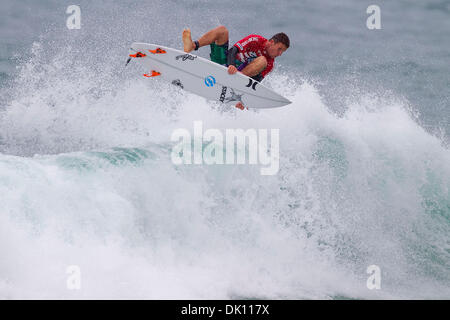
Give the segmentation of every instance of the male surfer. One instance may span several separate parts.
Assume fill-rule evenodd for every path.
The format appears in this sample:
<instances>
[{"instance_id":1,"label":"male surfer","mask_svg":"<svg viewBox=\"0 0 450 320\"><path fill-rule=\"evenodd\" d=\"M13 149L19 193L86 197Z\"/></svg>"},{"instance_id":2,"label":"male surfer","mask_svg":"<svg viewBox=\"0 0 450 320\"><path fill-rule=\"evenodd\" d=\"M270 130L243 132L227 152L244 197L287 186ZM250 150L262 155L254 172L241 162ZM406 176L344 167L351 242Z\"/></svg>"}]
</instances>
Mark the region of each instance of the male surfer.
<instances>
[{"instance_id":1,"label":"male surfer","mask_svg":"<svg viewBox=\"0 0 450 320\"><path fill-rule=\"evenodd\" d=\"M268 73L272 71L274 64L274 59L279 56L288 49L290 45L290 41L288 37L285 33L278 33L268 40L260 35L252 34L240 40L229 49L229 33L225 26L219 26L209 31L197 40L193 41L191 35L190 29L184 29L182 36L184 51L188 53L201 47L209 45L211 50L210 57L212 61L228 67L228 74L234 74L238 71L252 78L257 81L261 81ZM238 102L236 107L242 110L244 107L242 103Z\"/></svg>"}]
</instances>

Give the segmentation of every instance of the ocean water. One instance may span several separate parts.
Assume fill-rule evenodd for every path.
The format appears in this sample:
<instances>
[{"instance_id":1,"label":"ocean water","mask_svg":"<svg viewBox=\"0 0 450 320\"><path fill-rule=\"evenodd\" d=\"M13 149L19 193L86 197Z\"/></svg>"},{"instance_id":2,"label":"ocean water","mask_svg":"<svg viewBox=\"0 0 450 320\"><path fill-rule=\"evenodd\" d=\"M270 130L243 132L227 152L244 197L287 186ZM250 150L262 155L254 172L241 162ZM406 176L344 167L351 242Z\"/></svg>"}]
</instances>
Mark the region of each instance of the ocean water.
<instances>
[{"instance_id":1,"label":"ocean water","mask_svg":"<svg viewBox=\"0 0 450 320\"><path fill-rule=\"evenodd\" d=\"M112 1L81 1L81 30L68 30L66 25L68 1L44 0L0 0L0 299L38 298L75 299L85 298L202 299L260 298L274 299L450 299L450 35L450 1L318 1ZM255 111L241 111L215 104L155 79L142 78L136 64L124 67L130 42L154 42L181 49L181 29L190 27L195 38L221 23L229 29L231 43L253 32L268 37L282 30L291 37L291 48L276 61L275 70L263 82L294 102L283 108ZM192 129L195 120L202 120L204 128L280 128L280 171L274 176L262 176L257 165L174 165L170 159L172 131L179 128ZM381 30L366 29L367 6L377 4L381 10ZM381 289L368 290L368 266L377 265L381 272ZM81 272L81 289L69 290L67 267L76 265ZM208 58L208 48L201 48L198 54Z\"/></svg>"}]
</instances>

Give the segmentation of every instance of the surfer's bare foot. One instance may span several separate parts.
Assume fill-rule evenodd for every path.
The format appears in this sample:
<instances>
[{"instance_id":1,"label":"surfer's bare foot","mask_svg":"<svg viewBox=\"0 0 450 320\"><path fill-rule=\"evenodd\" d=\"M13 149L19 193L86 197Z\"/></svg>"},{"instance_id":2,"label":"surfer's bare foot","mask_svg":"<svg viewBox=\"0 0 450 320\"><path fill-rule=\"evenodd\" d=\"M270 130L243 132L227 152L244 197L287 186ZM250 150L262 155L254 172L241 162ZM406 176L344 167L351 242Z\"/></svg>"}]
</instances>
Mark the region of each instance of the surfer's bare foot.
<instances>
[{"instance_id":1,"label":"surfer's bare foot","mask_svg":"<svg viewBox=\"0 0 450 320\"><path fill-rule=\"evenodd\" d=\"M184 51L188 53L192 51L195 47L195 45L191 37L191 33L190 29L184 29L182 35L182 39L184 47Z\"/></svg>"}]
</instances>

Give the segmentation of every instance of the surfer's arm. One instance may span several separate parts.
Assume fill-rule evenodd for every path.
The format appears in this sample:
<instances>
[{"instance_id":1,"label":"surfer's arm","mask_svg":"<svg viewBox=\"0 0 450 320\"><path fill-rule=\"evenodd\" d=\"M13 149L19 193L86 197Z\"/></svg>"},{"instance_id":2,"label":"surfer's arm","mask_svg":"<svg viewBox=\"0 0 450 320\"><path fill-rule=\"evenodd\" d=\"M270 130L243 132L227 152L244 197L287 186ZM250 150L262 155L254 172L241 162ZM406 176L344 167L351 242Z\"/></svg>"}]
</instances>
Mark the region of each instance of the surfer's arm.
<instances>
[{"instance_id":1,"label":"surfer's arm","mask_svg":"<svg viewBox=\"0 0 450 320\"><path fill-rule=\"evenodd\" d=\"M262 81L262 77L260 75L261 72L265 70L268 64L267 59L263 56L258 56L260 57L256 58L241 70L242 71L240 72L249 77L251 77L258 81Z\"/></svg>"}]
</instances>

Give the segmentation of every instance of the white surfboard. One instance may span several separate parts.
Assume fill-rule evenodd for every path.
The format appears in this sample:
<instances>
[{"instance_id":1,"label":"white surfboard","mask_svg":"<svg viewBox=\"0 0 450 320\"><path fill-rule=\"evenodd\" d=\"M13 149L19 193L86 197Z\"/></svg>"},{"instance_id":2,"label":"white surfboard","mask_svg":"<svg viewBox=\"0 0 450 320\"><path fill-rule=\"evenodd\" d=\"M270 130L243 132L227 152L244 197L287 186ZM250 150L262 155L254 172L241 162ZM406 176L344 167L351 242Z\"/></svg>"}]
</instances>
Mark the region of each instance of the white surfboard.
<instances>
[{"instance_id":1,"label":"white surfboard","mask_svg":"<svg viewBox=\"0 0 450 320\"><path fill-rule=\"evenodd\" d=\"M218 64L193 54L155 44L139 43L133 43L130 48L130 58L143 65L146 72L144 76L162 78L183 89L209 99L225 103L231 103L235 104L240 101L248 108L270 108L281 107L292 102L272 90L266 87L259 82L248 77L239 72L233 75L228 74L227 68Z\"/></svg>"}]
</instances>

